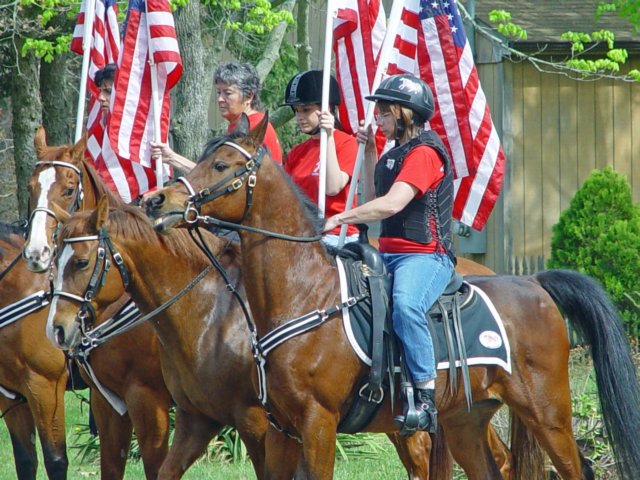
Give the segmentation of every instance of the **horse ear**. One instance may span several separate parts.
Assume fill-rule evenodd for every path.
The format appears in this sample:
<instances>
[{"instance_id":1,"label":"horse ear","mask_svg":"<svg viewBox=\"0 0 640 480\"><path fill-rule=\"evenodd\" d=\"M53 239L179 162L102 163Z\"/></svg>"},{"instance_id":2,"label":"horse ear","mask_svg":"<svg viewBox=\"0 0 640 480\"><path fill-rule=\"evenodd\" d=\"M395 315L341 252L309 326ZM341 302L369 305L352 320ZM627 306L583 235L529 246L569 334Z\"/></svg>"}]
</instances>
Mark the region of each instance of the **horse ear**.
<instances>
[{"instance_id":1,"label":"horse ear","mask_svg":"<svg viewBox=\"0 0 640 480\"><path fill-rule=\"evenodd\" d=\"M269 115L268 111L266 111L262 120L256 127L252 129L247 138L247 139L256 149L264 143L264 138L266 134L267 128L269 124Z\"/></svg>"},{"instance_id":2,"label":"horse ear","mask_svg":"<svg viewBox=\"0 0 640 480\"><path fill-rule=\"evenodd\" d=\"M250 124L248 116L243 112L237 122L235 127L231 133L236 134L239 136L248 136L250 129Z\"/></svg>"},{"instance_id":3,"label":"horse ear","mask_svg":"<svg viewBox=\"0 0 640 480\"><path fill-rule=\"evenodd\" d=\"M41 159L44 155L48 148L46 141L46 134L45 130L43 126L39 126L36 130L34 138L34 145L36 152L37 159Z\"/></svg>"},{"instance_id":4,"label":"horse ear","mask_svg":"<svg viewBox=\"0 0 640 480\"><path fill-rule=\"evenodd\" d=\"M80 161L84 157L84 153L86 149L87 141L87 132L85 132L78 142L72 147L69 153L72 159Z\"/></svg>"},{"instance_id":5,"label":"horse ear","mask_svg":"<svg viewBox=\"0 0 640 480\"><path fill-rule=\"evenodd\" d=\"M107 195L103 195L99 200L95 211L95 215L96 229L98 230L104 226L108 225L109 213L109 203Z\"/></svg>"},{"instance_id":6,"label":"horse ear","mask_svg":"<svg viewBox=\"0 0 640 480\"><path fill-rule=\"evenodd\" d=\"M66 210L59 205L54 201L53 201L51 205L51 208L54 213L56 218L58 219L60 223L63 223L68 220L71 216L71 214Z\"/></svg>"}]
</instances>

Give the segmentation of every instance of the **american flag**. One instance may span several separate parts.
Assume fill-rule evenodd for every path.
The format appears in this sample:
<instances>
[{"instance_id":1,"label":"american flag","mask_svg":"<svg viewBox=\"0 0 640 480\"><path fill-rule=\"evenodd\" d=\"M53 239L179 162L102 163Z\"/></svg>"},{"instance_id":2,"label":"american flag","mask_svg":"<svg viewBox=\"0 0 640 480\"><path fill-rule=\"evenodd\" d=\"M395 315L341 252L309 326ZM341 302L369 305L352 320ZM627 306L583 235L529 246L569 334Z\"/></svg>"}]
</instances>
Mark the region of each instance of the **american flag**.
<instances>
[{"instance_id":1,"label":"american flag","mask_svg":"<svg viewBox=\"0 0 640 480\"><path fill-rule=\"evenodd\" d=\"M396 55L387 70L387 74L410 73L420 77L431 86L436 102L436 113L429 125L440 135L450 151L455 171L455 181L456 193L453 216L461 222L479 231L483 228L499 196L504 176L505 158L496 129L492 121L487 101L480 84L470 48L455 0L406 0L401 22L394 47Z\"/></svg>"},{"instance_id":2,"label":"american flag","mask_svg":"<svg viewBox=\"0 0 640 480\"><path fill-rule=\"evenodd\" d=\"M157 69L158 91L160 118L160 140L166 143L168 134L170 102L170 90L178 81L182 72L182 62L179 51L173 16L167 0L147 0L147 13L144 0L130 0L121 55L119 59L112 97L112 106L106 135L102 147L103 172L107 171L109 184L126 200L134 199L157 185L152 163L149 142L155 139L151 81L150 52ZM165 176L170 172L165 167Z\"/></svg>"},{"instance_id":3,"label":"american flag","mask_svg":"<svg viewBox=\"0 0 640 480\"><path fill-rule=\"evenodd\" d=\"M338 10L333 28L334 32L334 40L333 47L336 65L336 78L340 87L343 101L339 108L339 115L343 128L349 133L357 132L360 120L364 119L366 106L364 97L371 94L371 89L376 71L377 63L386 28L385 12L380 0L346 0Z\"/></svg>"},{"instance_id":4,"label":"american flag","mask_svg":"<svg viewBox=\"0 0 640 480\"><path fill-rule=\"evenodd\" d=\"M82 4L74 31L70 48L73 52L83 55L83 40L85 29L85 19L88 1L95 2L95 11L91 35L90 51L87 86L91 94L89 102L89 112L87 121L88 139L88 145L93 145L94 149L88 148L87 153L91 159L95 163L99 155L103 137L105 125L100 105L97 99L99 92L94 80L96 72L111 63L116 63L120 49L120 35L117 20L117 6L115 0L85 0Z\"/></svg>"}]
</instances>

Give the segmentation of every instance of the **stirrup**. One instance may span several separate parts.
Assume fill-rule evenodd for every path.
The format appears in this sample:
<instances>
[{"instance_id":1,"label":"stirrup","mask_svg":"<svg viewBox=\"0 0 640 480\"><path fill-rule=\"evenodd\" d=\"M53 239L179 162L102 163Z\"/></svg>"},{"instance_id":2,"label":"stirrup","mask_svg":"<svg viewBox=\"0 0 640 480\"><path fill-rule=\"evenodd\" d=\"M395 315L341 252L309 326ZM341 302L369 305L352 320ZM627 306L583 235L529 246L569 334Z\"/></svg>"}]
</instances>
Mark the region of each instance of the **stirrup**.
<instances>
[{"instance_id":1,"label":"stirrup","mask_svg":"<svg viewBox=\"0 0 640 480\"><path fill-rule=\"evenodd\" d=\"M394 422L400 430L400 436L408 436L413 434L418 431L426 431L434 434L437 430L437 412L434 404L432 408L428 408L428 404L419 399L420 403L419 408L416 404L413 385L407 382L403 382L401 386L405 399L403 415L394 416Z\"/></svg>"}]
</instances>

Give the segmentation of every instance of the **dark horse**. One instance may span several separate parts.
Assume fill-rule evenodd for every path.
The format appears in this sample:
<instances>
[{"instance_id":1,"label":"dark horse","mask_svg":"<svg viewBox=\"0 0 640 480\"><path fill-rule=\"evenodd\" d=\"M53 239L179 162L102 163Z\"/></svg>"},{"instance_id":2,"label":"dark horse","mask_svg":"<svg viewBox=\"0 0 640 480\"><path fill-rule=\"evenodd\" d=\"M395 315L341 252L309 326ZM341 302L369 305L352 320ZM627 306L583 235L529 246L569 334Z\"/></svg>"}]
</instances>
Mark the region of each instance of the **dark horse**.
<instances>
[{"instance_id":1,"label":"dark horse","mask_svg":"<svg viewBox=\"0 0 640 480\"><path fill-rule=\"evenodd\" d=\"M101 478L114 480L123 478L133 430L135 430L147 478L155 478L168 452L170 394L164 382L160 365L158 340L150 325L144 324L135 330L116 337L91 351L88 362L101 385L115 394L126 406L126 414L119 414L85 374L85 380L92 386L91 403L100 439L100 456ZM121 202L109 190L92 167L84 159L85 139L72 146L47 146L44 128L39 128L34 139L38 161L29 180L29 202L31 214L28 235L23 251L23 256L28 267L35 272L48 271L53 259L54 246L53 241L58 221L52 210L54 203L68 211L92 209L100 196L108 195L114 205ZM52 347L56 358L63 354L47 341L42 329L42 338L47 348ZM48 284L48 275L36 275L29 272L31 277ZM106 321L118 308L111 308L100 321ZM125 297L116 300L115 305L120 305L129 299Z\"/></svg>"},{"instance_id":2,"label":"dark horse","mask_svg":"<svg viewBox=\"0 0 640 480\"><path fill-rule=\"evenodd\" d=\"M498 478L499 474L487 443L487 429L492 415L505 402L537 438L563 479L594 478L573 437L568 365L569 343L562 311L591 346L603 416L622 479L636 478L640 469L640 443L636 440L640 427L640 392L627 340L615 308L597 282L575 271L555 270L522 277L506 276L471 277L466 280L486 293L502 318L509 340L513 372L494 366L471 366L470 371L473 405L468 412L462 388L454 396L447 387L448 372L439 372L437 405L452 454L471 479ZM294 242L281 236L316 238L318 231L286 176L260 147L269 119L265 120L249 133L246 118L241 124L242 134L210 148L186 178L191 188L180 182L148 195L144 203L149 213L157 219L158 228L174 225L187 226L199 220L235 223L239 230L243 252L242 263L244 282L259 339L286 322L318 309L326 309L341 302L336 267L319 242ZM300 443L272 428L267 432L267 479L292 477L286 461L296 450L303 450L307 473L314 479L333 478L336 430L367 373L367 367L356 357L338 320L333 320L281 344L265 358L268 402L279 425L289 433L302 438ZM386 404L367 429L375 431L394 432L393 410Z\"/></svg>"},{"instance_id":3,"label":"dark horse","mask_svg":"<svg viewBox=\"0 0 640 480\"><path fill-rule=\"evenodd\" d=\"M47 340L45 332L48 299L38 295L50 291L47 276L32 274L20 257L24 239L24 229L0 223L0 305L2 309L0 333L0 387L0 408L10 434L13 449L17 478L21 480L35 479L38 465L35 438L36 429L39 436L46 470L50 479L66 479L68 464L66 452L64 396L68 378L64 355ZM33 310L25 316L21 315Z\"/></svg>"}]
</instances>

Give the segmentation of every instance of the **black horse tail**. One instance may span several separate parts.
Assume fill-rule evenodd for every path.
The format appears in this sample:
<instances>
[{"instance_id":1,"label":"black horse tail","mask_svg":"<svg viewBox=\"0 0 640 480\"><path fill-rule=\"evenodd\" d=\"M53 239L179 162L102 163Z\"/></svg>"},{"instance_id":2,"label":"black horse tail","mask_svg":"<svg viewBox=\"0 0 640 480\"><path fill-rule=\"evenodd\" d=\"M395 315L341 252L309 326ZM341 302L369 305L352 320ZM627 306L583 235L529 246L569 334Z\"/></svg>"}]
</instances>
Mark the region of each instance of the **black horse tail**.
<instances>
[{"instance_id":1,"label":"black horse tail","mask_svg":"<svg viewBox=\"0 0 640 480\"><path fill-rule=\"evenodd\" d=\"M625 479L637 479L640 471L640 443L637 436L640 431L640 390L630 349L618 312L601 285L592 278L574 271L564 270L550 270L533 276L549 294L567 317L572 325L590 345L604 421L617 462L620 478Z\"/></svg>"}]
</instances>

